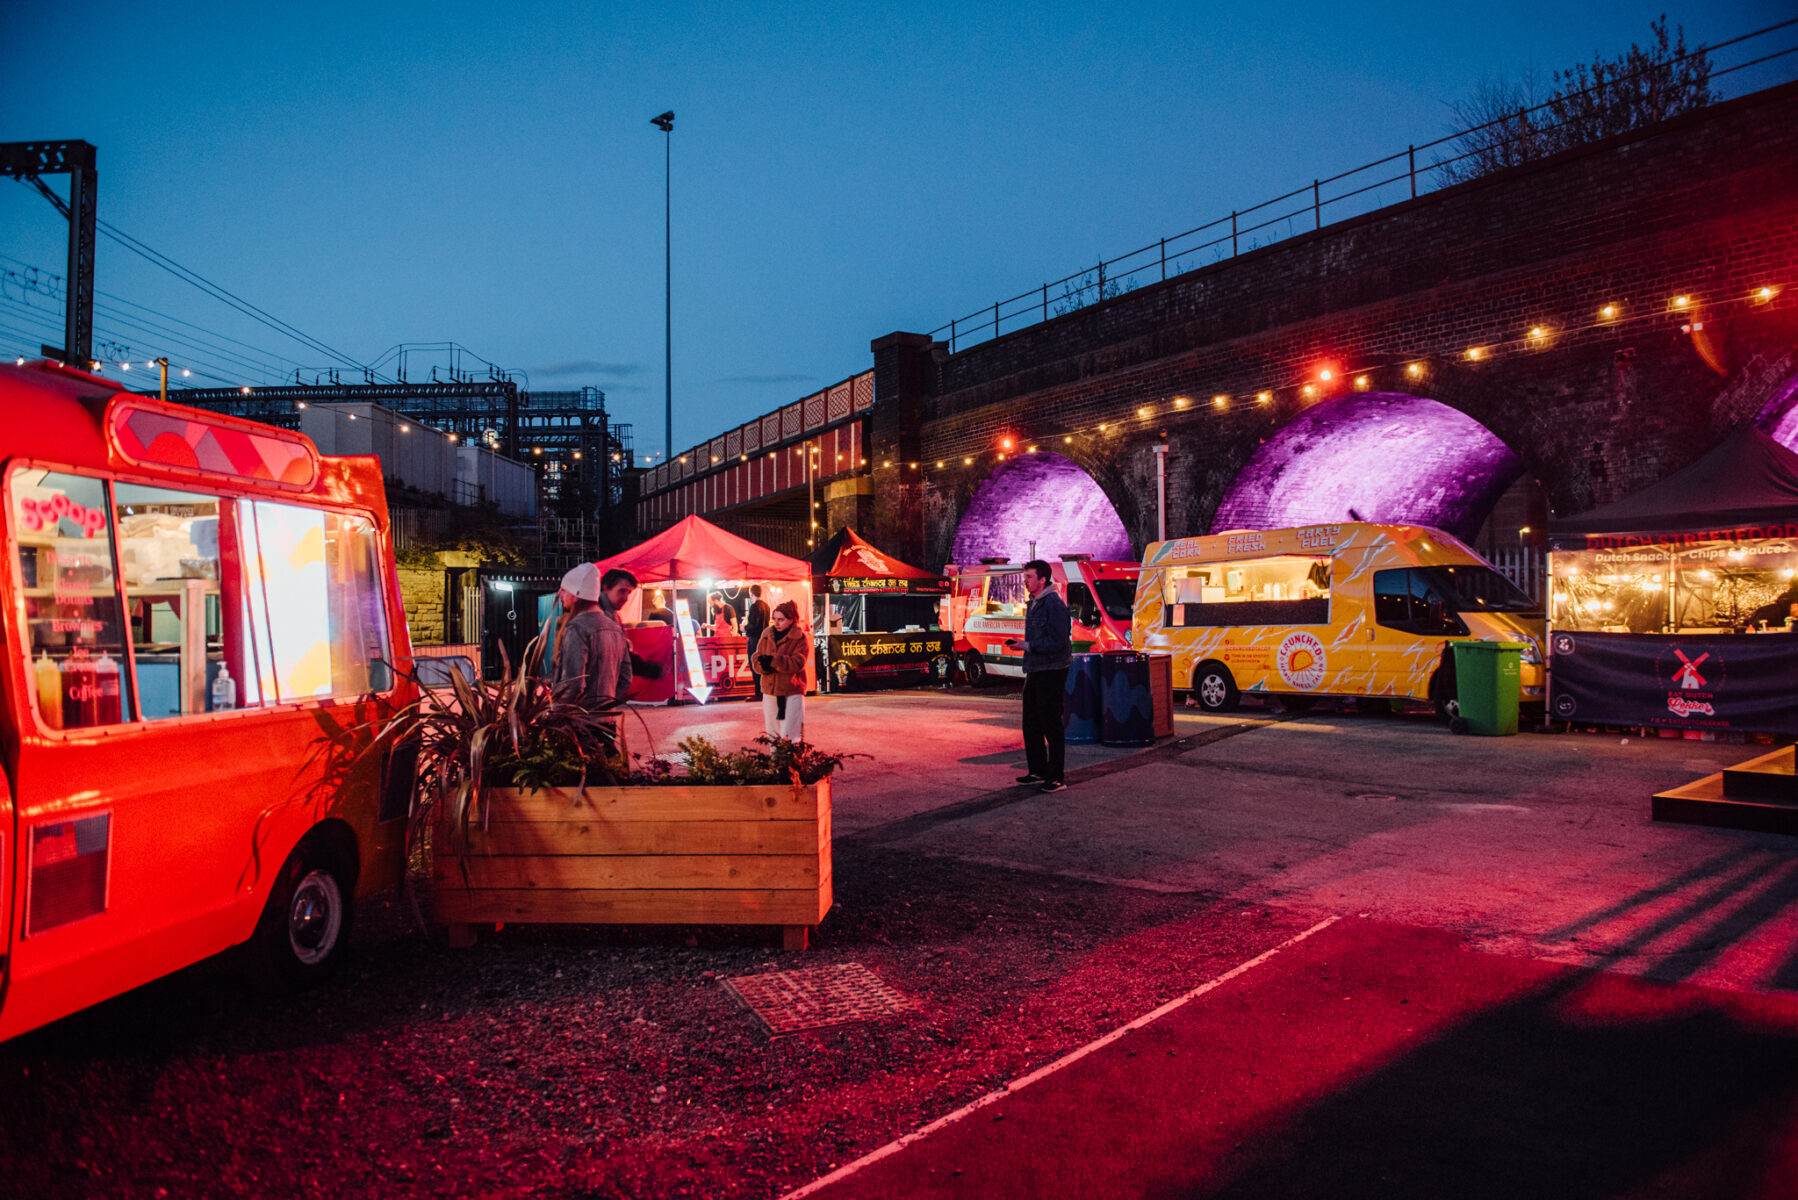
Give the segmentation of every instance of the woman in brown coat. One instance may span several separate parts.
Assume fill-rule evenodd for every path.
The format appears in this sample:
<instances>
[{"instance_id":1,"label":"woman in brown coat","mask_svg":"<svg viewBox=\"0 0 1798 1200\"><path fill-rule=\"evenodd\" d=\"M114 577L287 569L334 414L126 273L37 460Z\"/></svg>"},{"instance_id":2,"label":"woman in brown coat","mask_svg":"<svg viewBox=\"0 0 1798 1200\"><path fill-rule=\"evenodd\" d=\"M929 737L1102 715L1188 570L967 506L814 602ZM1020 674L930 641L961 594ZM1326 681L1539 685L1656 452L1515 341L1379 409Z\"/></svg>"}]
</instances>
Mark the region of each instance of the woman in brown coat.
<instances>
[{"instance_id":1,"label":"woman in brown coat","mask_svg":"<svg viewBox=\"0 0 1798 1200\"><path fill-rule=\"evenodd\" d=\"M760 680L765 730L768 737L780 737L797 742L803 740L803 705L806 665L811 652L810 640L798 617L797 605L789 600L775 607L771 615L769 628L763 632L752 655L752 666Z\"/></svg>"}]
</instances>

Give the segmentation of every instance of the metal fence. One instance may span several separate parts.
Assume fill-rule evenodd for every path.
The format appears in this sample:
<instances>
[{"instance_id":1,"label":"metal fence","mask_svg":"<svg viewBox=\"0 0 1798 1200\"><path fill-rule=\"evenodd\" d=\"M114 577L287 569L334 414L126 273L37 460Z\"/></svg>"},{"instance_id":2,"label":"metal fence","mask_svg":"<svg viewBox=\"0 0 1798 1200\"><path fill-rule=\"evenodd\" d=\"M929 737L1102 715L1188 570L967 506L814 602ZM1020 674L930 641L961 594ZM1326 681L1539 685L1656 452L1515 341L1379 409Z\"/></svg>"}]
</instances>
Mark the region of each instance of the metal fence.
<instances>
[{"instance_id":1,"label":"metal fence","mask_svg":"<svg viewBox=\"0 0 1798 1200\"><path fill-rule=\"evenodd\" d=\"M931 337L947 341L951 351L998 336L1001 331L1026 327L1151 283L1322 228L1325 210L1338 221L1457 183L1455 167L1489 151L1479 136L1497 134L1501 145L1511 145L1510 128L1519 129L1516 139L1538 139L1562 126L1531 119L1551 107L1550 101L1359 166L1142 247L977 310L931 330ZM1798 45L1778 45L1793 40L1796 18L1656 63L1645 72L1724 50L1744 60L1711 68L1710 81L1798 54ZM1611 88L1646 73L1639 72L1608 81Z\"/></svg>"},{"instance_id":2,"label":"metal fence","mask_svg":"<svg viewBox=\"0 0 1798 1200\"><path fill-rule=\"evenodd\" d=\"M1546 567L1546 553L1542 549L1526 546L1497 548L1486 556L1494 568L1509 579L1539 604L1545 603Z\"/></svg>"}]
</instances>

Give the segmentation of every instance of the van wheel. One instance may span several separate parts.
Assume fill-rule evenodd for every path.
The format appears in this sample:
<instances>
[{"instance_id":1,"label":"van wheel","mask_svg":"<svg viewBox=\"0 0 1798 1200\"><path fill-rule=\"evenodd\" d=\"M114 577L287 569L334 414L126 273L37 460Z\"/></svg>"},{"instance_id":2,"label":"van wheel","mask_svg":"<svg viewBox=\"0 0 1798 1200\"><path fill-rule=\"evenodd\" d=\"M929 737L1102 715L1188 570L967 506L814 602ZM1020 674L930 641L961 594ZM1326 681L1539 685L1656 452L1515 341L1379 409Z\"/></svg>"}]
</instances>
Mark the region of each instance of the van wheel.
<instances>
[{"instance_id":1,"label":"van wheel","mask_svg":"<svg viewBox=\"0 0 1798 1200\"><path fill-rule=\"evenodd\" d=\"M968 683L975 687L985 687L988 681L988 675L983 658L978 651L969 651L964 658L964 672Z\"/></svg>"},{"instance_id":2,"label":"van wheel","mask_svg":"<svg viewBox=\"0 0 1798 1200\"><path fill-rule=\"evenodd\" d=\"M337 970L348 943L353 915L353 894L349 883L350 871L316 838L303 841L283 864L262 915L246 947L246 964L254 981L271 991L301 991L323 982Z\"/></svg>"},{"instance_id":3,"label":"van wheel","mask_svg":"<svg viewBox=\"0 0 1798 1200\"><path fill-rule=\"evenodd\" d=\"M1451 671L1444 669L1440 669L1431 677L1428 694L1438 716L1446 721L1451 722L1459 718L1460 710L1455 679Z\"/></svg>"},{"instance_id":4,"label":"van wheel","mask_svg":"<svg viewBox=\"0 0 1798 1200\"><path fill-rule=\"evenodd\" d=\"M1213 712L1233 711L1240 704L1240 692L1228 668L1216 661L1207 661L1194 670L1192 685L1192 694L1202 709Z\"/></svg>"}]
</instances>

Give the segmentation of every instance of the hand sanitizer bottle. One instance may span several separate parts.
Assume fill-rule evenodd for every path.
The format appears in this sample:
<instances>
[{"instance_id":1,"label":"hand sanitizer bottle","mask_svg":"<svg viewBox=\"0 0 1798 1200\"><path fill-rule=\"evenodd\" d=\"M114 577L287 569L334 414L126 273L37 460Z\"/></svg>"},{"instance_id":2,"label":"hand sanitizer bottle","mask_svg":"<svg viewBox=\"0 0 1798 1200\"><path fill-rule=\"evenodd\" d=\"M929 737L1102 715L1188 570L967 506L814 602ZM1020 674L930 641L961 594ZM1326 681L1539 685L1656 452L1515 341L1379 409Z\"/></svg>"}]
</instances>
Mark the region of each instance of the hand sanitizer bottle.
<instances>
[{"instance_id":1,"label":"hand sanitizer bottle","mask_svg":"<svg viewBox=\"0 0 1798 1200\"><path fill-rule=\"evenodd\" d=\"M227 666L221 663L217 674L212 682L210 690L211 711L227 711L235 708L236 691L234 682L229 674Z\"/></svg>"}]
</instances>

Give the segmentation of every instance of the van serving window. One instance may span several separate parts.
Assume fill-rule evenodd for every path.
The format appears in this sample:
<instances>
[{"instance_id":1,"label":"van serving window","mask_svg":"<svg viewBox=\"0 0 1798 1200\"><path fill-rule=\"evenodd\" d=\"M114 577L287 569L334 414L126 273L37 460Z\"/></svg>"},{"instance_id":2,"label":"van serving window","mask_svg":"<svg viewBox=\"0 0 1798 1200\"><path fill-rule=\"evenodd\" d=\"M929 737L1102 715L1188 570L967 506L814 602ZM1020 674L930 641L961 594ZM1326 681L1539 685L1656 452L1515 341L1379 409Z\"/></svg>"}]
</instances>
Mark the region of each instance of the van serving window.
<instances>
[{"instance_id":1,"label":"van serving window","mask_svg":"<svg viewBox=\"0 0 1798 1200\"><path fill-rule=\"evenodd\" d=\"M13 532L18 550L34 696L43 725L56 730L115 724L133 719L132 691L126 678L125 620L115 572L107 485L100 479L27 467L14 468L10 481Z\"/></svg>"},{"instance_id":2,"label":"van serving window","mask_svg":"<svg viewBox=\"0 0 1798 1200\"><path fill-rule=\"evenodd\" d=\"M240 501L239 527L249 585L242 618L249 633L252 668L245 690L250 704L386 692L393 684L391 644L382 594L376 529L368 518L268 501Z\"/></svg>"},{"instance_id":3,"label":"van serving window","mask_svg":"<svg viewBox=\"0 0 1798 1200\"><path fill-rule=\"evenodd\" d=\"M1163 579L1163 624L1167 627L1218 627L1264 625L1308 625L1329 623L1332 559L1325 557L1284 555L1262 559L1236 560L1169 568Z\"/></svg>"}]
</instances>

